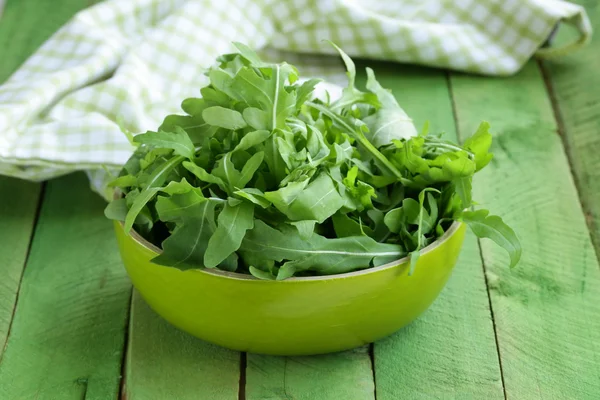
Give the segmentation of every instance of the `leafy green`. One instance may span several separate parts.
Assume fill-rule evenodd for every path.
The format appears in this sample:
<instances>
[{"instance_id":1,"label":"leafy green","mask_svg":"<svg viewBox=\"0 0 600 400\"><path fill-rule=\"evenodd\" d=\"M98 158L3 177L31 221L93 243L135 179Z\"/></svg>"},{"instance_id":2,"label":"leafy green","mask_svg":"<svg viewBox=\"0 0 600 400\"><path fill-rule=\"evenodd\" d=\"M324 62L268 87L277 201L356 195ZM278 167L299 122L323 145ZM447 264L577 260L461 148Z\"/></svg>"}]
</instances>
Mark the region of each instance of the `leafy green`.
<instances>
[{"instance_id":1,"label":"leafy green","mask_svg":"<svg viewBox=\"0 0 600 400\"><path fill-rule=\"evenodd\" d=\"M213 126L234 130L241 129L247 126L245 121L240 112L219 106L207 107L202 112L202 116L206 123Z\"/></svg>"},{"instance_id":2,"label":"leafy green","mask_svg":"<svg viewBox=\"0 0 600 400\"><path fill-rule=\"evenodd\" d=\"M136 186L138 182L136 177L132 175L128 175L123 175L118 177L112 181L108 183L109 188L110 187L118 187L123 188L132 187Z\"/></svg>"},{"instance_id":3,"label":"leafy green","mask_svg":"<svg viewBox=\"0 0 600 400\"><path fill-rule=\"evenodd\" d=\"M401 109L391 92L383 88L376 79L372 68L367 68L367 89L376 94L381 102L381 108L375 113L364 118L364 122L369 128L369 133L366 135L370 142L377 147L384 146L395 140L409 139L417 135L417 131L408 115Z\"/></svg>"},{"instance_id":4,"label":"leafy green","mask_svg":"<svg viewBox=\"0 0 600 400\"><path fill-rule=\"evenodd\" d=\"M206 199L188 207L189 212L185 213L180 222L172 233L162 244L163 252L152 260L154 262L161 265L176 267L182 270L204 266L204 257L209 241L213 234L215 229L211 226L214 221L214 214L215 202Z\"/></svg>"},{"instance_id":5,"label":"leafy green","mask_svg":"<svg viewBox=\"0 0 600 400\"><path fill-rule=\"evenodd\" d=\"M183 161L183 156L178 156L172 158L164 163L158 168L155 169L144 188L136 198L130 208L125 220L124 229L126 233L129 233L132 228L137 216L148 202L152 200L158 191L162 189L162 186L166 180L169 173L179 164Z\"/></svg>"},{"instance_id":6,"label":"leafy green","mask_svg":"<svg viewBox=\"0 0 600 400\"><path fill-rule=\"evenodd\" d=\"M465 141L464 146L466 149L474 154L476 166L476 171L480 170L488 164L494 156L488 152L492 143L492 136L489 132L489 123L483 122L472 136Z\"/></svg>"},{"instance_id":7,"label":"leafy green","mask_svg":"<svg viewBox=\"0 0 600 400\"><path fill-rule=\"evenodd\" d=\"M355 65L351 58L340 48L332 42L329 43L339 52L347 70L348 82L348 86L342 90L342 96L331 106L335 110L339 110L347 108L359 103L364 103L375 106L379 106L379 100L377 96L371 93L366 93L359 90L355 86L356 70Z\"/></svg>"},{"instance_id":8,"label":"leafy green","mask_svg":"<svg viewBox=\"0 0 600 400\"><path fill-rule=\"evenodd\" d=\"M516 234L498 218L481 209L473 211L472 187L474 174L490 163L492 136L485 121L463 146L428 132L427 124L420 134L390 91L382 87L369 68L365 90L356 86L356 68L351 58L334 44L347 68L348 84L336 101L314 95L318 79L300 81L295 67L285 63L275 64L262 61L250 47L234 42L237 52L221 55L207 73L209 84L199 90L202 98L186 98L181 105L184 115L167 115L157 131L148 131L131 139L139 145L118 176L110 185L123 195L106 206L106 217L124 222L126 232L133 229L163 250L153 262L181 269L212 268L250 274L260 279L279 280L291 277L336 274L376 267L410 255L409 275L414 272L421 254L457 221L464 221L480 238L490 238L509 252L512 267L520 260L521 248Z\"/></svg>"},{"instance_id":9,"label":"leafy green","mask_svg":"<svg viewBox=\"0 0 600 400\"><path fill-rule=\"evenodd\" d=\"M134 142L145 144L161 148L172 149L174 150L175 154L188 158L189 160L193 160L195 152L195 148L186 131L185 131L180 127L176 126L173 132L162 132L164 131L154 132L150 131L144 134L138 135L133 138Z\"/></svg>"},{"instance_id":10,"label":"leafy green","mask_svg":"<svg viewBox=\"0 0 600 400\"><path fill-rule=\"evenodd\" d=\"M129 210L127 206L125 198L119 198L114 200L108 204L104 211L105 216L110 219L118 221L125 221L125 219Z\"/></svg>"},{"instance_id":11,"label":"leafy green","mask_svg":"<svg viewBox=\"0 0 600 400\"><path fill-rule=\"evenodd\" d=\"M223 201L204 197L201 190L192 186L187 181L183 180L179 182L171 182L162 191L170 196L159 196L155 206L161 221L175 223L176 227L170 236L162 244L163 252L152 260L158 264L185 269L194 268L199 265L203 265L205 253L210 239L216 229L214 218L215 207Z\"/></svg>"},{"instance_id":12,"label":"leafy green","mask_svg":"<svg viewBox=\"0 0 600 400\"><path fill-rule=\"evenodd\" d=\"M236 251L237 251L245 235L247 230L252 228L254 224L253 214L254 208L252 203L242 202L234 206L226 204L223 210L218 217L218 226L208 242L208 248L204 256L204 265L209 268L215 267Z\"/></svg>"},{"instance_id":13,"label":"leafy green","mask_svg":"<svg viewBox=\"0 0 600 400\"><path fill-rule=\"evenodd\" d=\"M514 231L507 225L503 221L500 217L494 215L490 215L488 210L481 209L476 211L466 211L462 213L462 220L467 223L474 233L480 238L488 238L492 240L507 251L511 261L509 266L514 267L520 261L522 251L520 243Z\"/></svg>"},{"instance_id":14,"label":"leafy green","mask_svg":"<svg viewBox=\"0 0 600 400\"><path fill-rule=\"evenodd\" d=\"M282 227L282 231L270 227L258 219L253 229L248 231L240 248L241 257L250 265L259 265L272 260L279 261L288 260L282 265L278 279L292 269L294 273L304 271L316 271L320 274L334 274L352 271L358 268L368 268L374 257L389 256L399 259L406 254L400 246L396 245L379 243L367 236L352 237L329 239L317 234L313 234L307 239L303 239L297 231L291 228Z\"/></svg>"}]
</instances>

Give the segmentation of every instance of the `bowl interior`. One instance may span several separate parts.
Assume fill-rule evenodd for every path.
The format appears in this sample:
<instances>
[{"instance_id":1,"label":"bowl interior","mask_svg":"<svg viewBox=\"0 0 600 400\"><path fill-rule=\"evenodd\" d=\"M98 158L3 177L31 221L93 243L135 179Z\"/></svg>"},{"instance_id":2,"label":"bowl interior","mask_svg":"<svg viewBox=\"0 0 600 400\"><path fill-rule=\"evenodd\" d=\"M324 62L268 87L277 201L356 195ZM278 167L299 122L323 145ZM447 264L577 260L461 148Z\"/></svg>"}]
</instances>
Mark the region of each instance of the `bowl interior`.
<instances>
[{"instance_id":1,"label":"bowl interior","mask_svg":"<svg viewBox=\"0 0 600 400\"><path fill-rule=\"evenodd\" d=\"M327 280L367 274L399 266L410 262L410 255L380 266L358 270L353 272L331 275L300 277L294 277L288 278L284 281L300 281L323 280ZM432 251L441 246L458 231L462 224L458 221L454 221L451 226L447 229L445 233L432 243L421 249L420 254L422 256ZM221 270L216 268L197 268L201 272L220 276L231 279L254 280L261 280L251 275ZM152 252L158 255L163 251L159 247L151 243L134 230L130 232L131 238L139 245ZM123 223L119 222L122 229Z\"/></svg>"}]
</instances>

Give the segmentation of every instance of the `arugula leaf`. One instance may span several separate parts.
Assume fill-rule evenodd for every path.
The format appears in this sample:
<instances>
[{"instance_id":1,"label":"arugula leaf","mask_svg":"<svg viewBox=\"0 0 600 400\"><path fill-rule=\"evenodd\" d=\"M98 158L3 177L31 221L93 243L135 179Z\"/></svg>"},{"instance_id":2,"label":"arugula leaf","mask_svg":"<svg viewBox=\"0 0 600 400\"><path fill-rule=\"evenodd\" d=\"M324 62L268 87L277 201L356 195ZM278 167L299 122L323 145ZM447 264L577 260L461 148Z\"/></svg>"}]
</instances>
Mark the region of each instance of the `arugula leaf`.
<instances>
[{"instance_id":1,"label":"arugula leaf","mask_svg":"<svg viewBox=\"0 0 600 400\"><path fill-rule=\"evenodd\" d=\"M269 113L260 109L253 107L246 107L243 112L243 117L246 123L253 128L260 131L264 131L269 132L270 124L270 117Z\"/></svg>"},{"instance_id":2,"label":"arugula leaf","mask_svg":"<svg viewBox=\"0 0 600 400\"><path fill-rule=\"evenodd\" d=\"M272 203L266 199L264 193L258 189L252 188L246 188L234 191L234 194L247 200L265 209L269 207Z\"/></svg>"},{"instance_id":3,"label":"arugula leaf","mask_svg":"<svg viewBox=\"0 0 600 400\"><path fill-rule=\"evenodd\" d=\"M179 164L183 161L184 157L182 156L178 156L172 158L156 169L150 178L146 187L136 198L129 210L125 219L124 228L125 232L129 234L138 215L146 204L151 201L161 188L170 172Z\"/></svg>"},{"instance_id":4,"label":"arugula leaf","mask_svg":"<svg viewBox=\"0 0 600 400\"><path fill-rule=\"evenodd\" d=\"M188 158L190 160L194 160L195 151L195 147L188 135L180 126L174 127L174 132L166 132L162 131L156 132L149 131L144 134L138 135L133 138L134 142L145 144L161 148L173 149L175 154Z\"/></svg>"},{"instance_id":5,"label":"arugula leaf","mask_svg":"<svg viewBox=\"0 0 600 400\"><path fill-rule=\"evenodd\" d=\"M264 197L269 201L281 212L285 214L289 208L290 204L299 196L309 183L309 179L305 179L301 180L288 183L287 185L275 191L269 192L264 192Z\"/></svg>"},{"instance_id":6,"label":"arugula leaf","mask_svg":"<svg viewBox=\"0 0 600 400\"><path fill-rule=\"evenodd\" d=\"M352 127L340 116L323 106L312 102L306 102L307 105L316 109L333 120L332 121L338 125L347 132L362 145L364 149L370 153L379 165L382 170L393 176L400 177L402 176L395 166L373 146L365 136L363 132Z\"/></svg>"},{"instance_id":7,"label":"arugula leaf","mask_svg":"<svg viewBox=\"0 0 600 400\"><path fill-rule=\"evenodd\" d=\"M237 92L244 102L249 106L257 108L262 111L266 112L268 123L266 129L272 130L276 128L283 128L285 124L285 119L293 114L296 102L295 93L288 93L285 87L285 81L289 77L291 70L284 65L276 65L272 68L270 80L260 75L254 69L247 67L241 68L235 76L231 84L231 90Z\"/></svg>"},{"instance_id":8,"label":"arugula leaf","mask_svg":"<svg viewBox=\"0 0 600 400\"><path fill-rule=\"evenodd\" d=\"M313 95L316 85L322 81L321 79L309 79L301 84L301 85L297 87L296 94L296 108L299 109L306 101L311 99Z\"/></svg>"},{"instance_id":9,"label":"arugula leaf","mask_svg":"<svg viewBox=\"0 0 600 400\"><path fill-rule=\"evenodd\" d=\"M329 42L339 53L347 69L348 82L348 86L343 89L341 97L336 102L332 104L332 109L337 110L349 107L357 103L366 103L378 107L380 103L379 102L378 97L371 93L365 93L355 88L356 71L355 66L352 60L343 50L333 43Z\"/></svg>"},{"instance_id":10,"label":"arugula leaf","mask_svg":"<svg viewBox=\"0 0 600 400\"><path fill-rule=\"evenodd\" d=\"M167 115L158 129L158 131L171 132L175 131L176 127L180 127L186 132L193 143L201 144L206 138L210 138L217 132L218 128L212 126L205 122L202 116L202 110L209 106L204 99L189 98L182 102L182 108L189 115Z\"/></svg>"},{"instance_id":11,"label":"arugula leaf","mask_svg":"<svg viewBox=\"0 0 600 400\"><path fill-rule=\"evenodd\" d=\"M472 203L472 177L462 177L454 180L453 181L455 188L456 192L460 199L462 204L462 208L465 209L470 207Z\"/></svg>"},{"instance_id":12,"label":"arugula leaf","mask_svg":"<svg viewBox=\"0 0 600 400\"><path fill-rule=\"evenodd\" d=\"M311 220L304 220L302 221L294 221L290 222L290 224L296 227L301 238L305 240L311 239L310 238L314 232L315 224L319 221Z\"/></svg>"},{"instance_id":13,"label":"arugula leaf","mask_svg":"<svg viewBox=\"0 0 600 400\"><path fill-rule=\"evenodd\" d=\"M214 106L203 109L202 116L205 122L211 125L227 129L236 130L246 127L247 125L241 113L237 111L219 106Z\"/></svg>"},{"instance_id":14,"label":"arugula leaf","mask_svg":"<svg viewBox=\"0 0 600 400\"><path fill-rule=\"evenodd\" d=\"M282 158L280 153L277 148L275 138L276 137L272 136L266 140L265 139L264 148L265 156L264 160L267 165L269 170L275 181L280 182L286 177L285 163Z\"/></svg>"},{"instance_id":15,"label":"arugula leaf","mask_svg":"<svg viewBox=\"0 0 600 400\"><path fill-rule=\"evenodd\" d=\"M235 167L231 159L232 153L225 153L221 159L217 162L216 166L213 170L211 174L221 179L228 187L229 191L233 191L237 185L240 178L240 173Z\"/></svg>"},{"instance_id":16,"label":"arugula leaf","mask_svg":"<svg viewBox=\"0 0 600 400\"><path fill-rule=\"evenodd\" d=\"M253 66L258 67L270 67L271 65L263 62L256 53L251 48L244 44L239 42L233 42L233 44L238 50L240 55L249 61Z\"/></svg>"},{"instance_id":17,"label":"arugula leaf","mask_svg":"<svg viewBox=\"0 0 600 400\"><path fill-rule=\"evenodd\" d=\"M188 212L207 200L201 190L192 186L183 178L181 182L171 181L165 188L161 188L160 191L169 194L169 197L162 196L158 196L156 203L156 210L159 216L160 220L172 222L182 222Z\"/></svg>"},{"instance_id":18,"label":"arugula leaf","mask_svg":"<svg viewBox=\"0 0 600 400\"><path fill-rule=\"evenodd\" d=\"M290 203L284 203L273 201L273 204L292 221L309 220L315 220L321 223L334 214L342 207L344 203L331 177L325 174L320 174L316 179L300 191L297 194ZM271 193L265 193L266 196Z\"/></svg>"},{"instance_id":19,"label":"arugula leaf","mask_svg":"<svg viewBox=\"0 0 600 400\"><path fill-rule=\"evenodd\" d=\"M236 146L231 152L242 151L247 150L264 142L271 134L271 132L264 130L257 130L248 133L244 135Z\"/></svg>"},{"instance_id":20,"label":"arugula leaf","mask_svg":"<svg viewBox=\"0 0 600 400\"><path fill-rule=\"evenodd\" d=\"M376 197L375 190L371 185L357 180L358 170L357 166L353 166L348 172L347 176L342 181L346 188L345 192L350 196L350 204L346 204L346 206L351 205L353 209L361 211L364 209L368 209L373 208L372 199Z\"/></svg>"},{"instance_id":21,"label":"arugula leaf","mask_svg":"<svg viewBox=\"0 0 600 400\"><path fill-rule=\"evenodd\" d=\"M246 202L242 202L235 206L226 205L219 215L217 229L211 237L208 243L208 247L204 255L204 265L208 268L213 268L218 265L238 249L247 230L254 226L254 221L253 217L254 207L251 203Z\"/></svg>"},{"instance_id":22,"label":"arugula leaf","mask_svg":"<svg viewBox=\"0 0 600 400\"><path fill-rule=\"evenodd\" d=\"M488 152L491 146L492 140L492 136L489 132L490 125L486 122L482 122L475 133L464 142L464 147L470 151L475 155L476 171L479 171L489 163L494 156Z\"/></svg>"},{"instance_id":23,"label":"arugula leaf","mask_svg":"<svg viewBox=\"0 0 600 400\"><path fill-rule=\"evenodd\" d=\"M151 212L147 204L140 211L136 217L134 222L136 231L142 235L149 236L154 225L155 225L155 221ZM125 203L129 211L141 192L139 188L136 188L129 191L125 196Z\"/></svg>"},{"instance_id":24,"label":"arugula leaf","mask_svg":"<svg viewBox=\"0 0 600 400\"><path fill-rule=\"evenodd\" d=\"M391 143L392 140L409 139L417 135L417 131L412 121L405 112L398 104L391 92L383 88L376 79L372 68L367 68L367 89L376 94L382 105L380 109L375 113L366 117L363 121L369 128L369 132L365 135L370 142L376 147L384 146Z\"/></svg>"},{"instance_id":25,"label":"arugula leaf","mask_svg":"<svg viewBox=\"0 0 600 400\"><path fill-rule=\"evenodd\" d=\"M182 216L182 221L168 238L162 242L163 252L152 260L155 263L166 266L175 267L184 270L203 266L205 253L211 236L213 235L214 229L211 225L214 225L214 210L216 202L206 199L205 200L193 205L188 209L191 211Z\"/></svg>"},{"instance_id":26,"label":"arugula leaf","mask_svg":"<svg viewBox=\"0 0 600 400\"><path fill-rule=\"evenodd\" d=\"M249 266L249 272L255 277L264 280L274 280L277 278L270 272L264 271L253 266Z\"/></svg>"},{"instance_id":27,"label":"arugula leaf","mask_svg":"<svg viewBox=\"0 0 600 400\"><path fill-rule=\"evenodd\" d=\"M387 212L383 220L388 229L393 233L399 233L402 226L406 225L406 218L403 207L398 207Z\"/></svg>"},{"instance_id":28,"label":"arugula leaf","mask_svg":"<svg viewBox=\"0 0 600 400\"><path fill-rule=\"evenodd\" d=\"M437 189L431 188L424 188L419 194L419 209L417 225L418 225L417 235L418 241L418 246L417 250L421 248L422 244L421 238L422 234L426 234L434 228L435 224L435 220L438 218L432 218L424 207L425 197L426 192L428 195L432 192L440 193ZM434 210L437 215L437 203Z\"/></svg>"},{"instance_id":29,"label":"arugula leaf","mask_svg":"<svg viewBox=\"0 0 600 400\"><path fill-rule=\"evenodd\" d=\"M114 200L108 204L104 210L104 215L109 219L119 221L124 221L127 215L128 209L125 198L120 198Z\"/></svg>"},{"instance_id":30,"label":"arugula leaf","mask_svg":"<svg viewBox=\"0 0 600 400\"><path fill-rule=\"evenodd\" d=\"M223 180L216 176L207 172L207 171L197 165L193 163L187 162L183 162L183 166L189 171L196 176L199 180L203 182L210 183L218 185L221 189L225 191L227 190L227 186Z\"/></svg>"},{"instance_id":31,"label":"arugula leaf","mask_svg":"<svg viewBox=\"0 0 600 400\"><path fill-rule=\"evenodd\" d=\"M238 101L242 101L242 98L239 93L231 88L233 81L233 75L230 71L226 71L220 68L211 68L209 71L209 76L211 84L214 88L230 97L232 99Z\"/></svg>"},{"instance_id":32,"label":"arugula leaf","mask_svg":"<svg viewBox=\"0 0 600 400\"><path fill-rule=\"evenodd\" d=\"M191 115L202 114L203 108L214 106L231 107L234 103L233 99L232 99L226 94L214 88L210 87L205 87L200 90L203 99L186 99L182 104L182 109L187 113ZM196 107L193 103L189 104L185 102L190 100L202 100L204 104L202 108Z\"/></svg>"},{"instance_id":33,"label":"arugula leaf","mask_svg":"<svg viewBox=\"0 0 600 400\"><path fill-rule=\"evenodd\" d=\"M118 177L112 181L108 183L109 188L110 187L115 187L124 188L136 186L138 182L137 177L133 175L123 175Z\"/></svg>"},{"instance_id":34,"label":"arugula leaf","mask_svg":"<svg viewBox=\"0 0 600 400\"><path fill-rule=\"evenodd\" d=\"M500 217L494 215L490 215L488 210L481 209L476 211L467 211L463 212L461 218L471 229L478 238L488 238L492 240L507 251L511 260L510 265L511 268L517 265L521 257L521 246L518 238L513 230L507 225L503 221Z\"/></svg>"},{"instance_id":35,"label":"arugula leaf","mask_svg":"<svg viewBox=\"0 0 600 400\"><path fill-rule=\"evenodd\" d=\"M367 268L374 257L379 257L383 256L400 258L406 254L401 247L396 245L379 243L367 236L329 239L314 233L308 240L304 240L295 229L287 229L280 231L270 227L260 220L256 220L254 228L246 233L239 252L247 264L254 265L253 261L258 260L258 265L265 260L289 260L297 262L279 270L282 276L292 265L295 271L312 271L319 275L340 273L352 271L361 268Z\"/></svg>"},{"instance_id":36,"label":"arugula leaf","mask_svg":"<svg viewBox=\"0 0 600 400\"><path fill-rule=\"evenodd\" d=\"M346 214L340 213L338 212L332 216L332 221L334 226L334 230L337 237L362 236L373 236L373 230L367 226L363 226L360 221L356 221L352 219Z\"/></svg>"},{"instance_id":37,"label":"arugula leaf","mask_svg":"<svg viewBox=\"0 0 600 400\"><path fill-rule=\"evenodd\" d=\"M410 256L410 260L408 276L412 276L416 268L417 263L419 258L420 258L420 250L418 249L413 251L408 255Z\"/></svg>"},{"instance_id":38,"label":"arugula leaf","mask_svg":"<svg viewBox=\"0 0 600 400\"><path fill-rule=\"evenodd\" d=\"M254 175L263 162L264 156L264 152L261 151L254 154L246 163L243 167L235 186L240 188L244 188L248 182L252 179Z\"/></svg>"}]
</instances>

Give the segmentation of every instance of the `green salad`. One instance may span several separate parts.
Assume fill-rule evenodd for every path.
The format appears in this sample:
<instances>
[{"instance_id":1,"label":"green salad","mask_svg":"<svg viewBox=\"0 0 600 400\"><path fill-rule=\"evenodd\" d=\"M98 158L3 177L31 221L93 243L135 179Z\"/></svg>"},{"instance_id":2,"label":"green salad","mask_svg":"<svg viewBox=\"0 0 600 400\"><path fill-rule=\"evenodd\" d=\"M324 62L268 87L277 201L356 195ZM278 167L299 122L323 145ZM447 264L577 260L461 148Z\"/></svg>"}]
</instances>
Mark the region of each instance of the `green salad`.
<instances>
[{"instance_id":1,"label":"green salad","mask_svg":"<svg viewBox=\"0 0 600 400\"><path fill-rule=\"evenodd\" d=\"M332 275L376 267L410 255L410 274L414 271L421 249L438 239L456 221L465 221L479 238L490 238L509 252L511 267L518 263L521 253L520 241L510 227L484 209L473 210L472 176L490 162L492 137L485 122L462 146L427 132L426 126L419 134L390 91L382 87L368 67L366 90L355 87L355 63L336 45L347 68L348 84L336 100L314 94L318 79L300 81L296 67L286 63L273 64L264 62L244 44L234 43L239 52L221 55L207 73L211 83L200 89L201 98L185 98L181 107L186 115L168 115L157 131L151 131L131 137L137 148L111 186L120 194L105 208L106 217L123 222L127 234L133 230L163 250L152 262L181 269L212 268L249 274L261 279L284 279L294 276Z\"/></svg>"}]
</instances>

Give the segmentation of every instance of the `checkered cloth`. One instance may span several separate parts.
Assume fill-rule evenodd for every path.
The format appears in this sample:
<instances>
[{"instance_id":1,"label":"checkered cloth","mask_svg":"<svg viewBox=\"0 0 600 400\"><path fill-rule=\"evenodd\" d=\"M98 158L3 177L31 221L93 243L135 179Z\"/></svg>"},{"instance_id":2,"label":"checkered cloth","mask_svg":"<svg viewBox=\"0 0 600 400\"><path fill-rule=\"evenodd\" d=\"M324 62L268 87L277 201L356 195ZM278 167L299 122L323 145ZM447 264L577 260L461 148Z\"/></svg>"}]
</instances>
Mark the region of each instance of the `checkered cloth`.
<instances>
[{"instance_id":1,"label":"checkered cloth","mask_svg":"<svg viewBox=\"0 0 600 400\"><path fill-rule=\"evenodd\" d=\"M534 54L548 57L569 51L587 41L591 33L590 23L581 7L558 0L380 0L128 0L109 0L81 12L47 41L0 89L0 174L40 181L76 170L86 170L96 191L106 196L105 183L129 157L133 148L120 126L132 132L156 129L166 114L178 113L181 99L199 95L199 88L207 83L203 70L213 63L216 56L232 50L231 41L243 42L254 48L264 49L265 58L297 64L302 75L323 77L333 82L343 81L343 70L338 58L330 56L335 50L322 39L330 39L352 56L391 60L491 75L508 75L514 73ZM578 41L562 49L540 48L560 21L574 25L580 33Z\"/></svg>"}]
</instances>

